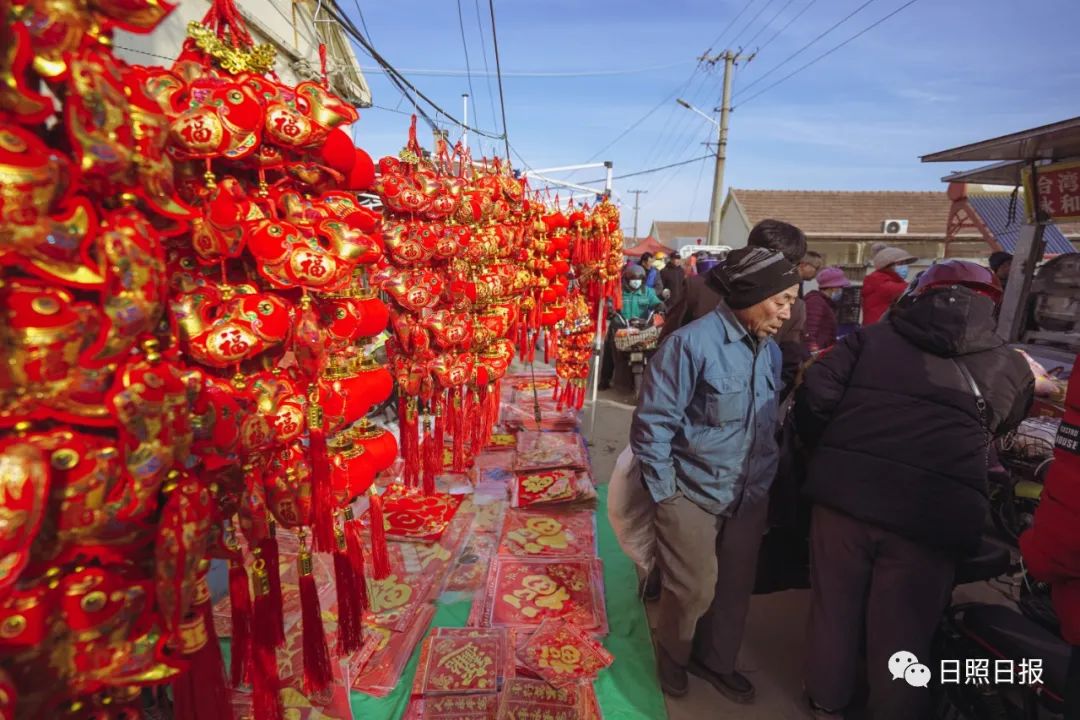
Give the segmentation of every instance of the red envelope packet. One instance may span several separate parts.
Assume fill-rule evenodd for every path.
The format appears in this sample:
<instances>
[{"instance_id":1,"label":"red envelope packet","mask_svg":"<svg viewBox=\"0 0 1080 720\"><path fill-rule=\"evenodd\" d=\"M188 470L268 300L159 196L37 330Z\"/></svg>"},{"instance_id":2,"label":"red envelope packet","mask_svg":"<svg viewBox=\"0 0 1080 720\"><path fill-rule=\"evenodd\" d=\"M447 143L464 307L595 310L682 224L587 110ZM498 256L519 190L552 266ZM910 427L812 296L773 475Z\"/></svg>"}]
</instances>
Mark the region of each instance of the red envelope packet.
<instances>
[{"instance_id":1,"label":"red envelope packet","mask_svg":"<svg viewBox=\"0 0 1080 720\"><path fill-rule=\"evenodd\" d=\"M589 502L595 500L596 492L589 473L563 468L558 469L518 473L511 488L512 507L519 508L548 505L568 504L578 502Z\"/></svg>"},{"instance_id":2,"label":"red envelope packet","mask_svg":"<svg viewBox=\"0 0 1080 720\"><path fill-rule=\"evenodd\" d=\"M545 558L498 557L492 562L481 619L485 626L500 627L536 627L549 617L564 618L591 632L607 634L607 621L603 598L602 577L600 561L595 558L563 558L556 562Z\"/></svg>"},{"instance_id":3,"label":"red envelope packet","mask_svg":"<svg viewBox=\"0 0 1080 720\"><path fill-rule=\"evenodd\" d=\"M446 530L462 502L463 496L459 495L435 494L427 497L418 491L408 489L401 485L392 485L383 493L384 522L388 538L429 542L437 542Z\"/></svg>"},{"instance_id":4,"label":"red envelope packet","mask_svg":"<svg viewBox=\"0 0 1080 720\"><path fill-rule=\"evenodd\" d=\"M517 653L518 661L534 674L556 687L576 684L582 681L595 679L598 671L611 665L614 658L602 645L578 627L561 619L548 619L542 623Z\"/></svg>"},{"instance_id":5,"label":"red envelope packet","mask_svg":"<svg viewBox=\"0 0 1080 720\"><path fill-rule=\"evenodd\" d=\"M512 433L499 432L501 433L493 433L488 443L486 450L490 452L496 452L506 450L511 450L516 448L516 436Z\"/></svg>"},{"instance_id":6,"label":"red envelope packet","mask_svg":"<svg viewBox=\"0 0 1080 720\"><path fill-rule=\"evenodd\" d=\"M499 555L531 557L592 556L596 554L595 517L593 512L585 511L571 512L510 510L506 516L498 551Z\"/></svg>"},{"instance_id":7,"label":"red envelope packet","mask_svg":"<svg viewBox=\"0 0 1080 720\"><path fill-rule=\"evenodd\" d=\"M501 694L498 720L534 720L538 718L545 720L596 720L600 717L594 699L595 695L589 686L578 687L556 688L543 681L523 678L515 678L509 681Z\"/></svg>"},{"instance_id":8,"label":"red envelope packet","mask_svg":"<svg viewBox=\"0 0 1080 720\"><path fill-rule=\"evenodd\" d=\"M443 694L483 693L495 691L505 673L507 659L510 655L505 631L473 628L436 628L425 642L421 652L414 692L427 696Z\"/></svg>"},{"instance_id":9,"label":"red envelope packet","mask_svg":"<svg viewBox=\"0 0 1080 720\"><path fill-rule=\"evenodd\" d=\"M498 695L492 694L450 695L430 697L413 697L404 715L402 720L497 720L499 701Z\"/></svg>"},{"instance_id":10,"label":"red envelope packet","mask_svg":"<svg viewBox=\"0 0 1080 720\"><path fill-rule=\"evenodd\" d=\"M556 468L573 468L583 470L589 468L589 459L581 436L575 432L541 432L529 430L523 430L518 433L514 469L519 472L526 472Z\"/></svg>"}]
</instances>

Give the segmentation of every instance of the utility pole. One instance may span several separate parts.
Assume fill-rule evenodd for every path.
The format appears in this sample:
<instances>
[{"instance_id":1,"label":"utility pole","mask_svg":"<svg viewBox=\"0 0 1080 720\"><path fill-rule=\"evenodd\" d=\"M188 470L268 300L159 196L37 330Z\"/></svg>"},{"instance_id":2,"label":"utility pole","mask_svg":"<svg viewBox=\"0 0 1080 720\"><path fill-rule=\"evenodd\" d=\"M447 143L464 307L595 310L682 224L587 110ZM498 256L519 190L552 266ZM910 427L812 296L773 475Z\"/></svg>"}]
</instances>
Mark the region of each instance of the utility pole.
<instances>
[{"instance_id":1,"label":"utility pole","mask_svg":"<svg viewBox=\"0 0 1080 720\"><path fill-rule=\"evenodd\" d=\"M648 191L644 190L628 190L627 192L635 195L634 207L633 208L634 212L633 227L633 236L636 242L637 241L639 200L641 194L647 194Z\"/></svg>"},{"instance_id":2,"label":"utility pole","mask_svg":"<svg viewBox=\"0 0 1080 720\"><path fill-rule=\"evenodd\" d=\"M715 166L712 196L709 219L708 245L720 245L721 216L723 199L723 186L730 111L731 111L731 85L734 66L744 57L740 51L727 50L720 55L701 58L714 65L722 59L724 63L722 101L720 109L721 114L718 129L718 143ZM747 62L751 61L756 53L746 58Z\"/></svg>"}]
</instances>

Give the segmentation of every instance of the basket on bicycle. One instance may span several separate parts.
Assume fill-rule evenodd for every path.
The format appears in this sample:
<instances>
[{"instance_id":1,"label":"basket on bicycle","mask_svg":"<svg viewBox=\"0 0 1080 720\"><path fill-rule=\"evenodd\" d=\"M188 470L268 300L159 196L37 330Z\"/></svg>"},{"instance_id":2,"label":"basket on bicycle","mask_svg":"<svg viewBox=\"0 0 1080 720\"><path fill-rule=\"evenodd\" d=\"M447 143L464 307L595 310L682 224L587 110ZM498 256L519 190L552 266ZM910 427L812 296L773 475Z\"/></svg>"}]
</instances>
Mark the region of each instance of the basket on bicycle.
<instances>
[{"instance_id":1,"label":"basket on bicycle","mask_svg":"<svg viewBox=\"0 0 1080 720\"><path fill-rule=\"evenodd\" d=\"M622 352L653 349L657 346L662 328L653 326L645 329L624 328L616 331L614 340L616 349Z\"/></svg>"}]
</instances>

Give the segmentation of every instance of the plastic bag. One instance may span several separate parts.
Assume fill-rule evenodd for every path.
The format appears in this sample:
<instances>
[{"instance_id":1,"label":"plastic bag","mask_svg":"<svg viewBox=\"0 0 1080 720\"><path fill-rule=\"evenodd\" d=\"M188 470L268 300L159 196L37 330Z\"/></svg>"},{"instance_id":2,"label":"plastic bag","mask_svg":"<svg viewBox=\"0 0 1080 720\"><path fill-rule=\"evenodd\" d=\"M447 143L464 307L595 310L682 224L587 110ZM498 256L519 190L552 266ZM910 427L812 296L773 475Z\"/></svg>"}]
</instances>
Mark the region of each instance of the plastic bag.
<instances>
[{"instance_id":1,"label":"plastic bag","mask_svg":"<svg viewBox=\"0 0 1080 720\"><path fill-rule=\"evenodd\" d=\"M608 516L620 546L625 554L636 564L643 575L647 575L655 563L656 534L654 525L656 505L644 483L638 462L628 445L617 458L608 489Z\"/></svg>"}]
</instances>

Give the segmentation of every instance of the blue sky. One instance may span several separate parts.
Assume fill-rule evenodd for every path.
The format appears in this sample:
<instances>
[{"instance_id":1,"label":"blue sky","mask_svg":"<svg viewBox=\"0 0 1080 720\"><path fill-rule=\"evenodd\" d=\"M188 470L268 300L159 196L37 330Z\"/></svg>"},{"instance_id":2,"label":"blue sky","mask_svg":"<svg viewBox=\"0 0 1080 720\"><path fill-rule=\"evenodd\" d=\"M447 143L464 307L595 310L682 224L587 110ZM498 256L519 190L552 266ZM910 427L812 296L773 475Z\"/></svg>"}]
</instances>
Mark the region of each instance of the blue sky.
<instances>
[{"instance_id":1,"label":"blue sky","mask_svg":"<svg viewBox=\"0 0 1080 720\"><path fill-rule=\"evenodd\" d=\"M956 167L920 164L919 155L1000 134L1080 115L1080 46L1076 42L1080 5L1076 0L921 0L806 70L755 99L749 96L903 5L906 0L875 0L845 23L740 96L740 91L867 0L814 0L804 13L748 64L736 70L725 187L773 189L945 189L938 179ZM749 41L759 46L812 0L611 1L547 0L495 0L510 141L531 168L584 163L674 91L707 112L720 104L720 72L696 72L696 59L745 10L713 51ZM462 92L469 92L468 77L431 75L408 70L462 71L466 68L456 0L358 0L375 48L430 97L460 118ZM614 161L616 176L705 155L714 126L671 100L596 159ZM713 163L706 161L615 182L627 233L631 230L632 189L648 190L641 198L639 233L645 235L652 220L705 220L708 212ZM472 78L471 124L494 130L501 128L495 78L484 78L483 44L492 73L495 68L486 0L479 0L483 37L477 21L477 0L461 0ZM355 137L374 157L397 152L404 143L409 117L374 107L363 112ZM412 105L358 52L377 105L408 111ZM356 0L339 0L339 5L359 24ZM580 181L602 177L602 171L581 171L572 177ZM483 138L483 150L502 153L502 145Z\"/></svg>"}]
</instances>

